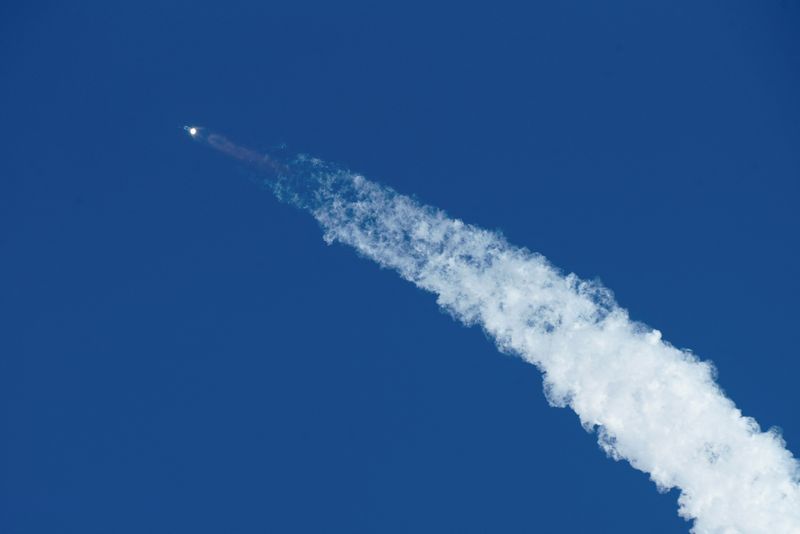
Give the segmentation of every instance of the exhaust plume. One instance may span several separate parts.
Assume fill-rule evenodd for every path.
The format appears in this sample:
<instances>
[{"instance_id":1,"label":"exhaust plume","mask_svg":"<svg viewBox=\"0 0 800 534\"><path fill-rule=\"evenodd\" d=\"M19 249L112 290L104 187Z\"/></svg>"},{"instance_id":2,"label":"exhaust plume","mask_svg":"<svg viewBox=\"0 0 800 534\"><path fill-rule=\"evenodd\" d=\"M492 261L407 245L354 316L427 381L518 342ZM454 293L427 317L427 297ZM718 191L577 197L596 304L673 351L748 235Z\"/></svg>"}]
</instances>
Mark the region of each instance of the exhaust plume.
<instances>
[{"instance_id":1,"label":"exhaust plume","mask_svg":"<svg viewBox=\"0 0 800 534\"><path fill-rule=\"evenodd\" d=\"M744 416L716 385L713 365L662 340L659 331L630 319L605 287L559 271L539 254L509 244L502 236L449 217L444 213L348 171L303 155L284 161L237 146L220 135L211 134L200 139L217 150L260 169L260 181L280 199L310 212L322 227L325 241L347 244L363 255L434 295L439 305L463 324L480 326L494 339L500 351L518 356L535 365L543 373L544 391L550 405L573 409L586 430L597 434L600 447L614 460L623 460L649 475L660 491L679 488L679 515L693 522L693 533L800 533L800 469L777 430L762 431L754 419Z\"/></svg>"}]
</instances>

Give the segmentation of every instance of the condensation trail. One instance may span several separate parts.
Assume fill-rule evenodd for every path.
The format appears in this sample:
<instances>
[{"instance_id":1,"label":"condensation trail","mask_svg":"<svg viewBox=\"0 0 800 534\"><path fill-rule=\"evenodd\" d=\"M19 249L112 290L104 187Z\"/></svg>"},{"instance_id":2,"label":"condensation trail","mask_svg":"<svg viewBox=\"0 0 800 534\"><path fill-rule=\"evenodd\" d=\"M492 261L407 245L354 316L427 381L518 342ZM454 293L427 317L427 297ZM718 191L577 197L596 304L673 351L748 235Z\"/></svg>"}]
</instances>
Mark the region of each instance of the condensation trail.
<instances>
[{"instance_id":1,"label":"condensation trail","mask_svg":"<svg viewBox=\"0 0 800 534\"><path fill-rule=\"evenodd\" d=\"M545 393L550 405L573 408L585 429L597 433L600 446L612 459L623 459L650 476L660 490L679 489L679 515L693 522L694 533L800 533L800 470L777 430L762 431L755 420L744 416L716 385L713 366L663 341L658 331L631 320L603 286L561 273L541 255L510 245L502 236L448 217L445 213L343 169L303 156L285 162L240 147L213 133L203 138L211 147L261 169L264 185L274 191L278 198L310 212L323 227L325 241L350 245L365 257L396 271L405 279L436 295L439 305L466 325L480 325L495 341L501 351L514 354L537 366L543 372Z\"/></svg>"}]
</instances>

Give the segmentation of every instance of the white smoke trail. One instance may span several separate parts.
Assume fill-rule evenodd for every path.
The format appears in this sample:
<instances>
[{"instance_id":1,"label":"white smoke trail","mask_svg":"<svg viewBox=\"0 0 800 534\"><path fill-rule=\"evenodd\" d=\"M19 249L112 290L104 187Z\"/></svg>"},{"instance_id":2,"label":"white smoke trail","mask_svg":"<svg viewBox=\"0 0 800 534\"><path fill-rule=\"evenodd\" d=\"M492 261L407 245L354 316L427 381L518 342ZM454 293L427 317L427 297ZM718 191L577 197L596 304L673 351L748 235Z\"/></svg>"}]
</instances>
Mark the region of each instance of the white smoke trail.
<instances>
[{"instance_id":1,"label":"white smoke trail","mask_svg":"<svg viewBox=\"0 0 800 534\"><path fill-rule=\"evenodd\" d=\"M611 458L627 460L633 467L649 474L660 490L680 488L679 515L694 522L694 533L800 533L800 489L798 465L777 431L762 432L754 419L743 416L715 383L713 366L661 340L660 332L632 321L604 287L558 272L543 256L512 246L495 233L471 226L357 175L329 168L316 160L305 160L301 180L282 178L270 184L280 198L310 210L323 227L326 242L341 242L435 295L440 306L466 325L480 325L504 352L517 354L543 371L546 397L553 406L569 406L577 413L584 428L598 432L600 446Z\"/></svg>"},{"instance_id":2,"label":"white smoke trail","mask_svg":"<svg viewBox=\"0 0 800 534\"><path fill-rule=\"evenodd\" d=\"M597 431L600 447L615 460L623 459L650 476L660 490L679 489L679 515L694 522L692 530L698 534L800 534L800 468L777 431L762 432L756 421L743 415L715 384L713 366L663 341L659 332L629 319L627 311L618 306L607 289L556 270L543 256L510 245L500 235L469 225L359 176L305 157L289 162L240 147L217 134L197 134L192 137L231 157L252 165L268 176L262 182L281 199L311 212L323 227L326 242L343 242L387 269L391 268L419 287L436 294L439 305L466 325L480 325L495 341L501 351L520 356L543 371L545 393L551 405L573 408L587 431Z\"/></svg>"}]
</instances>

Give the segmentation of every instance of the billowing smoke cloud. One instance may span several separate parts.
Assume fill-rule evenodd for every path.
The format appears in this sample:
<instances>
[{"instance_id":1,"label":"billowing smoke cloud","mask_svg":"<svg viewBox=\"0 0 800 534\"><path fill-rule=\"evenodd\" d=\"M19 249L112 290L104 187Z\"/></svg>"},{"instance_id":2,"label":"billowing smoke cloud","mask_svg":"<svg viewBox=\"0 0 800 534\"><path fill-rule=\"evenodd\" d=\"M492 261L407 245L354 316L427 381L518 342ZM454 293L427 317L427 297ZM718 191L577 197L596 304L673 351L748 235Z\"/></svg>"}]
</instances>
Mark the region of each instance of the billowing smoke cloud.
<instances>
[{"instance_id":1,"label":"billowing smoke cloud","mask_svg":"<svg viewBox=\"0 0 800 534\"><path fill-rule=\"evenodd\" d=\"M439 305L465 325L479 325L493 338L501 351L514 354L537 366L543 372L546 397L553 406L573 408L585 429L597 433L600 446L613 459L625 460L650 476L660 490L679 488L679 515L693 522L694 533L800 533L800 488L798 464L776 431L762 432L755 420L744 416L716 385L713 366L663 341L659 332L632 320L603 287L560 272L541 255L508 244L502 236L467 224L357 175L301 156L264 180L279 198L309 211L322 225L325 241L345 243L381 266L397 271L403 278L436 295Z\"/></svg>"}]
</instances>

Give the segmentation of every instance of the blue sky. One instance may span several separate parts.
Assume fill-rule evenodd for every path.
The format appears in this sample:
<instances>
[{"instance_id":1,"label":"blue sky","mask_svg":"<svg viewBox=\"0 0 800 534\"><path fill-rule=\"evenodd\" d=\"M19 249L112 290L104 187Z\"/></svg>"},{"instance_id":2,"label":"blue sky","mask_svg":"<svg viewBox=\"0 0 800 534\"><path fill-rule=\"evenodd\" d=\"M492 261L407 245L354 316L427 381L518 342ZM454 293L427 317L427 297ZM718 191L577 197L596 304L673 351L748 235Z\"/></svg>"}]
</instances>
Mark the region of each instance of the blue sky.
<instances>
[{"instance_id":1,"label":"blue sky","mask_svg":"<svg viewBox=\"0 0 800 534\"><path fill-rule=\"evenodd\" d=\"M502 231L511 242L541 252L559 267L607 284L633 317L660 329L668 340L716 363L722 387L744 412L765 426L780 425L792 452L800 452L797 331L800 143L800 6L795 2L696 2L644 7L640 2L470 5L138 2L122 5L86 1L72 7L53 2L0 7L0 301L0 407L0 530L17 533L172 532L686 532L689 525L676 515L676 493L659 494L645 475L605 457L571 411L547 407L536 368L498 352L479 330L463 328L437 309L433 298L339 245L325 246L315 221L254 187L238 164L188 142L182 124L203 123L257 149L281 144L340 163L471 223Z\"/></svg>"}]
</instances>

